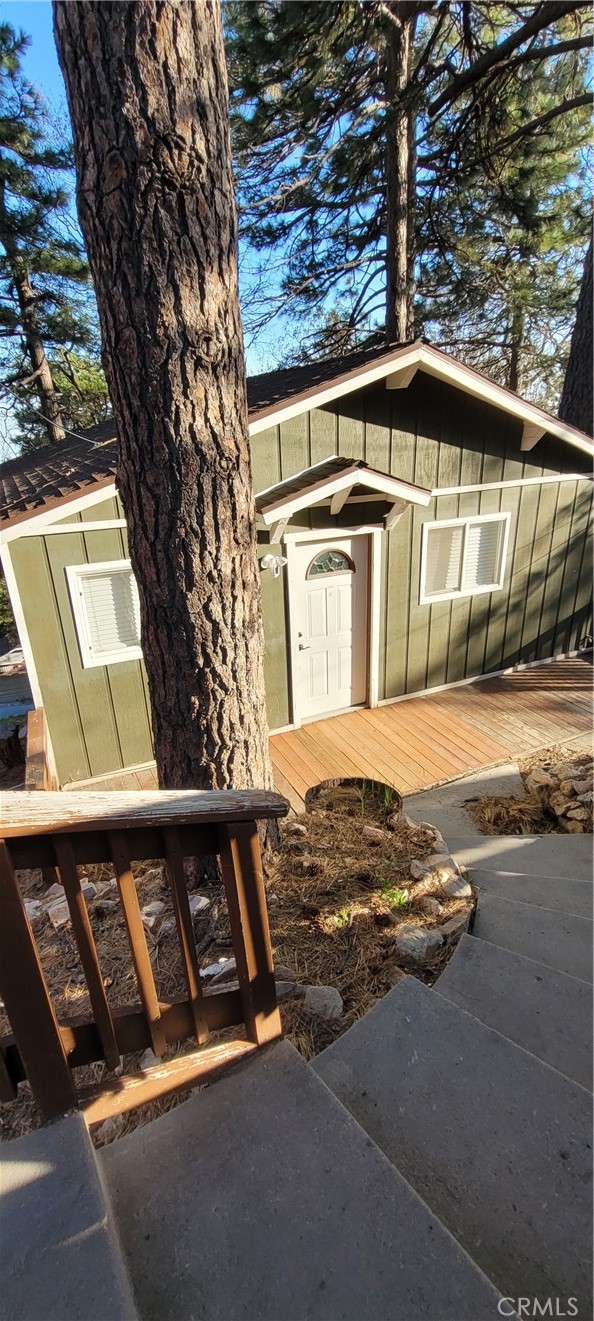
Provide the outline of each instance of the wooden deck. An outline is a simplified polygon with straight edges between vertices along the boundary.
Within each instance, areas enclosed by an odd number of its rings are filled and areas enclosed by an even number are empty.
[[[296,730],[272,736],[270,742],[277,790],[287,797],[296,811],[302,811],[305,790],[325,779],[343,776],[362,776],[377,779],[408,793],[493,765],[525,756],[538,749],[567,741],[592,731],[592,659],[590,655],[546,664],[370,710],[365,709],[308,724]]]

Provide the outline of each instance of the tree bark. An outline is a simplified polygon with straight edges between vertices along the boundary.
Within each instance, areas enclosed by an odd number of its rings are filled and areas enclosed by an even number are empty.
[[[385,20],[386,50],[385,94],[388,107],[386,121],[386,337],[389,342],[406,342],[414,337],[414,266],[415,254],[414,231],[415,204],[414,113],[411,105],[406,103],[406,92],[409,80],[415,20],[415,6],[404,0],[394,0],[385,8],[388,12]]]
[[[569,356],[559,410],[559,417],[589,435],[593,435],[593,378],[592,373],[593,351],[593,247],[591,239],[586,255],[580,291],[576,308],[576,318],[572,336]]]
[[[159,781],[163,787],[240,788],[271,785],[263,672],[263,638],[248,437],[244,357],[237,282],[236,221],[230,151],[226,73],[219,9],[216,0],[120,3],[54,1],[54,25],[73,123],[80,216],[99,304],[105,369],[117,423],[120,448],[118,482],[129,527],[131,561],[140,587],[143,648],[149,683]]]

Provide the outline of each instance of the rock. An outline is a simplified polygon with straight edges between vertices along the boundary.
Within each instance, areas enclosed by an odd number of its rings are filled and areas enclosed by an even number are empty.
[[[281,964],[275,964],[274,971],[275,979],[285,981],[296,981],[297,974],[286,966]]]
[[[394,987],[406,977],[405,971],[397,964],[382,967],[382,972],[391,986]]]
[[[118,910],[119,906],[118,902],[113,900],[98,898],[93,903],[92,913],[99,919],[101,919]]]
[[[147,1048],[140,1057],[139,1064],[139,1069],[143,1071],[150,1068],[158,1065],[162,1062],[161,1058],[156,1056],[151,1048]]]
[[[547,804],[556,816],[563,816],[572,805],[571,800],[568,801],[567,796],[558,789],[547,797]]]
[[[571,797],[575,795],[574,782],[570,779],[565,779],[560,782],[559,791],[567,797]]]
[[[304,1008],[312,1017],[316,1017],[326,1021],[335,1021],[342,1017],[344,1006],[341,995],[336,988],[329,986],[308,986],[305,991],[304,1000]]]
[[[52,903],[47,910],[48,916],[55,930],[59,931],[70,922],[70,915],[66,899]]]
[[[443,938],[439,932],[425,927],[410,925],[401,929],[396,939],[395,946],[399,957],[416,965],[421,965],[427,963],[443,943]]]
[[[393,831],[397,830],[405,821],[404,813],[400,810],[392,813],[386,818],[386,826],[388,830]]]
[[[110,1141],[118,1137],[123,1127],[125,1118],[123,1114],[119,1114],[106,1119],[95,1131],[94,1136],[101,1139],[103,1143]]]
[[[441,887],[444,893],[450,897],[460,899],[465,898],[469,899],[472,898],[472,892],[471,885],[457,869],[456,873],[451,875],[447,880],[443,882]]]
[[[553,776],[547,771],[540,767],[535,767],[527,774],[525,782],[528,789],[537,789],[544,786],[552,786],[555,782]]]
[[[200,969],[200,974],[201,978],[207,978],[212,979],[228,969],[230,973],[234,970],[235,962],[232,958],[221,958],[221,959]]]
[[[439,869],[453,865],[453,860],[449,854],[445,853],[441,854],[433,854],[423,860],[417,859],[413,859],[410,864],[409,870],[412,877],[417,880],[423,880],[435,876],[436,881],[438,878],[437,873]]]
[[[440,914],[442,910],[442,906],[437,899],[431,896],[423,896],[419,902],[419,907],[422,912],[427,915],[436,915]]]
[[[227,980],[234,977],[236,973],[236,962],[235,958],[231,957],[226,960],[220,971],[214,974],[211,979],[211,985],[220,983],[223,980]]]
[[[41,902],[45,903],[54,901],[65,898],[65,891],[63,886],[57,883],[53,883],[44,894]]]
[[[566,818],[562,821],[563,829],[568,833],[586,833],[586,832],[583,822],[572,820]]]
[[[588,817],[589,814],[586,808],[587,807],[577,806],[571,808],[567,813],[568,818],[572,820],[585,821]]]
[[[368,825],[364,825],[361,831],[361,835],[371,846],[380,846],[386,841],[386,832],[379,828]]]
[[[165,910],[165,904],[159,900],[148,903],[141,909],[141,919],[146,929],[152,930],[158,919]]]
[[[441,925],[440,924],[439,931],[444,938],[460,935],[468,930],[472,910],[470,909],[455,914]]]
[[[97,894],[97,887],[91,882],[86,881],[81,884],[82,893],[85,899],[88,902],[94,899]]]
[[[204,896],[200,895],[189,895],[189,902],[190,914],[193,920],[200,916],[205,916],[210,908],[210,900]]]
[[[30,922],[34,922],[43,915],[44,910],[41,902],[37,900],[30,900],[24,899],[24,907],[28,918]]]
[[[593,783],[592,778],[582,780],[578,780],[574,781],[574,788],[579,797],[585,794],[591,794],[593,789]]]
[[[286,833],[293,836],[305,836],[307,833],[307,829],[305,825],[300,822],[294,821],[288,824],[286,828]]]
[[[276,996],[279,1003],[290,998],[303,998],[305,994],[305,989],[303,986],[291,981],[276,981]]]
[[[158,934],[159,941],[172,935],[176,929],[176,923],[174,918],[164,920],[159,930],[159,936]]]

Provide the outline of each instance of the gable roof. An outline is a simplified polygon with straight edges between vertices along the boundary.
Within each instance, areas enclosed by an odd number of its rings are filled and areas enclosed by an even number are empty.
[[[392,504],[409,503],[426,506],[431,498],[431,490],[397,479],[391,475],[369,467],[364,461],[333,456],[269,488],[256,496],[256,509],[267,526],[290,518],[292,514],[339,495],[341,506],[356,489],[368,496],[370,501],[378,499]]]
[[[388,388],[403,388],[418,369],[439,378],[523,421],[524,428],[522,447],[529,450],[546,433],[593,457],[594,443],[586,435],[495,383],[453,358],[420,340],[412,343],[374,346],[340,357],[249,377],[247,385],[250,434],[254,435],[282,421],[384,379]],[[114,486],[117,463],[117,440],[113,417],[77,436],[72,435],[58,445],[45,447],[20,456],[0,466],[0,527],[16,524],[39,513],[65,505],[78,496]]]

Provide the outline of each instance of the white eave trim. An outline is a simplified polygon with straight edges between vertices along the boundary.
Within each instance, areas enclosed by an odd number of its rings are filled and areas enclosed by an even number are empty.
[[[266,508],[260,511],[260,515],[265,525],[269,526],[292,516],[302,510],[318,504],[324,500],[351,489],[356,486],[364,486],[370,490],[370,501],[376,495],[392,501],[402,501],[427,507],[432,497],[431,491],[365,468],[350,468],[330,478],[313,484],[285,499],[274,501]],[[271,487],[270,495],[275,491]]]
[[[418,341],[386,355],[374,364],[338,377],[318,390],[305,391],[291,401],[262,411],[249,422],[249,436],[255,436],[278,424],[385,379],[388,388],[402,389],[419,369],[519,419],[523,424],[521,446],[522,450],[531,450],[545,433],[568,444],[594,459],[594,442],[582,432],[493,382],[477,372],[429,345]],[[34,523],[38,530],[68,515],[87,508],[116,494],[115,482],[87,494],[67,501],[49,510],[42,510],[0,531],[0,546],[19,537]]]

